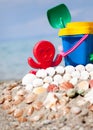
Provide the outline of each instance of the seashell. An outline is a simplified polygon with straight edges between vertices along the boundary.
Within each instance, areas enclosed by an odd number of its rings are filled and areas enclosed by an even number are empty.
[[[20,89],[17,93],[18,96],[24,96],[26,94],[26,90],[21,89],[21,91]]]
[[[93,103],[93,89],[91,89],[86,95],[85,93],[84,100],[91,103],[92,105]]]
[[[31,118],[30,121],[35,122],[40,120],[45,116],[42,114],[38,115],[37,115]]]
[[[6,95],[11,95],[12,92],[10,90],[4,89],[3,94]]]
[[[84,90],[85,91],[89,89],[89,82],[87,81],[82,81],[77,84],[77,89],[80,90]]]
[[[12,99],[12,95],[8,94],[10,95],[5,95],[5,100],[11,101]]]
[[[75,71],[75,67],[74,67],[70,65],[69,65],[65,67],[65,72],[70,74]]]
[[[25,89],[29,92],[31,92],[33,88],[33,85],[31,84],[27,84],[25,87]]]
[[[46,88],[47,89],[49,85],[49,83],[44,83],[42,87]]]
[[[73,106],[71,109],[71,111],[73,114],[77,114],[81,113],[81,111],[80,107]]]
[[[53,77],[55,83],[56,81],[58,84],[62,83],[63,80],[61,75],[57,74]]]
[[[31,84],[33,80],[34,81],[36,79],[36,75],[32,74],[33,73],[29,73],[25,75],[22,80],[22,85],[24,85]]]
[[[88,80],[89,77],[89,73],[86,71],[82,71],[80,76],[80,80]]]
[[[50,68],[46,68],[46,71],[48,75],[52,77],[55,73],[55,71],[54,67],[48,67]]]
[[[58,74],[63,74],[64,72],[64,67],[62,66],[57,66],[55,70]]]
[[[35,87],[39,87],[43,85],[43,80],[38,78],[36,78],[33,82],[33,86]]]
[[[92,80],[93,78],[93,71],[89,72],[90,79]]]
[[[71,75],[74,79],[75,78],[79,79],[80,77],[80,72],[79,71],[75,71],[71,73]]]
[[[24,99],[24,97],[22,96],[16,95],[13,99],[13,105],[17,105],[21,103]]]
[[[33,109],[39,110],[43,107],[43,103],[40,101],[36,101],[38,102],[34,103],[33,107],[35,108]]]
[[[85,67],[84,66],[80,64],[81,65],[77,65],[75,68],[75,70],[81,72],[85,70]]]
[[[90,80],[89,83],[89,87],[92,88],[93,88],[93,80]]]
[[[86,71],[90,72],[93,71],[93,64],[90,63],[85,66]]]
[[[68,106],[67,106],[63,108],[63,116],[69,113],[71,108]]]
[[[17,118],[22,116],[23,114],[23,110],[18,108],[16,109],[15,109],[14,113],[14,117]]]
[[[38,87],[33,89],[33,93],[38,94],[45,93],[47,89],[43,87]]]
[[[16,119],[21,123],[24,122],[27,122],[27,118],[26,117],[22,117],[22,116]]]
[[[5,110],[10,109],[12,105],[11,102],[7,101],[9,100],[4,100],[6,101],[4,102],[2,108]]]
[[[67,96],[71,98],[72,98],[76,96],[76,90],[74,89],[71,89],[67,90]]]
[[[63,76],[63,81],[70,81],[72,77],[71,76],[69,73],[65,73]]]
[[[74,86],[72,83],[68,82],[64,82],[60,84],[59,89],[62,90],[67,90],[75,87]]]
[[[7,113],[10,114],[11,114],[15,111],[16,107],[12,106],[14,107],[12,107],[9,109],[8,109]]]
[[[3,104],[5,100],[4,96],[3,98],[2,96],[0,99],[0,104]]]
[[[37,97],[37,95],[33,93],[28,95],[27,95],[25,99],[25,101],[28,105],[29,104],[35,101]]]
[[[19,84],[17,83],[12,83],[14,84],[10,84],[7,88],[7,90],[11,90],[17,86]]]
[[[88,106],[88,109],[93,112],[93,104],[92,104]]]
[[[72,80],[68,81],[74,85],[76,85],[78,83],[78,79],[75,77],[74,77],[70,79]]]
[[[86,103],[84,99],[80,100],[78,100],[77,103],[78,106],[82,106],[86,104],[84,103]]]
[[[58,86],[54,84],[50,84],[47,89],[48,92],[52,92],[57,91],[59,90]]]
[[[48,94],[44,102],[43,103],[44,107],[48,109],[52,109],[52,110],[56,111],[56,104],[58,100],[58,97],[53,93],[48,93]],[[50,99],[51,99],[51,100],[50,101]]]
[[[32,106],[28,106],[26,110],[28,112],[26,112],[28,116],[31,116],[32,115],[34,111],[34,107]]]
[[[41,69],[36,72],[36,76],[40,78],[45,78],[47,76],[47,72],[43,69]]]
[[[51,83],[52,81],[52,77],[50,76],[46,76],[43,81],[46,83]]]

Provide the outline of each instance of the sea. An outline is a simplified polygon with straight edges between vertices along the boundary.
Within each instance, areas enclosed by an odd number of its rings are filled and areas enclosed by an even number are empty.
[[[23,39],[19,40],[4,40],[0,41],[0,81],[11,80],[16,80],[21,79],[23,78],[25,74],[29,73],[30,70],[34,70],[34,68],[32,68],[28,65],[27,61],[28,57],[33,57],[34,59],[33,52],[33,48],[35,44],[39,41],[42,41],[39,39],[34,39],[36,40],[28,39]],[[60,52],[61,44],[61,38],[60,40],[58,39],[48,39],[48,41],[49,41],[55,46],[56,52],[55,57],[56,55],[56,54]]]

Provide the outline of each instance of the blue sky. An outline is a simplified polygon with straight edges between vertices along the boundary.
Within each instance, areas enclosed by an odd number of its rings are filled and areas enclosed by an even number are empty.
[[[31,38],[29,39],[38,37],[38,39],[40,38],[57,35],[58,31],[58,29],[56,29],[52,28],[48,22],[46,13],[48,9],[49,9],[58,5],[62,3],[66,4],[67,8],[68,7],[72,17],[72,21],[93,21],[93,0],[0,0],[0,40],[14,39]]]

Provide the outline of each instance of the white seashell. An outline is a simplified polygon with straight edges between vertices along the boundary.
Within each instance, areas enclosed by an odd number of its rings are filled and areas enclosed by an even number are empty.
[[[43,81],[46,83],[51,83],[52,81],[52,77],[50,76],[46,76]]]
[[[89,72],[93,71],[93,64],[90,64],[90,63],[86,65],[85,68],[88,72]]]
[[[46,69],[47,74],[52,77],[55,73],[55,71],[54,67],[50,67]]]
[[[93,88],[85,95],[84,100],[87,101],[89,101],[92,105],[93,103]]]
[[[79,71],[75,71],[71,73],[71,76],[76,78],[79,79],[80,77],[80,72]]]
[[[89,74],[91,80],[92,78],[93,80],[93,72],[92,70]]]
[[[44,115],[42,114],[38,115],[36,115],[30,119],[32,120],[30,121],[34,122],[38,121],[42,119]]]
[[[42,87],[47,88],[48,88],[49,84],[50,83],[44,83]]]
[[[58,84],[62,83],[63,80],[61,75],[59,74],[55,75],[53,78],[55,83],[56,81]]]
[[[71,75],[69,73],[65,73],[63,76],[63,80],[66,81],[70,81],[71,79]]]
[[[79,114],[81,111],[80,107],[73,106],[71,109],[71,112],[75,114]]]
[[[45,78],[47,76],[47,72],[43,69],[41,69],[37,71],[36,76],[40,78]]]
[[[49,92],[44,102],[43,101],[43,105],[45,106],[45,108],[55,110],[56,109],[56,103],[58,100],[57,96],[53,93],[50,92],[50,94]],[[55,109],[54,109],[54,108],[55,108]]]
[[[86,71],[82,71],[80,76],[80,80],[88,80],[89,77],[89,73]]]
[[[62,66],[57,66],[55,70],[58,74],[63,74],[64,72],[64,67]]]
[[[52,84],[57,85],[58,87],[58,82],[54,81],[50,84]]]
[[[36,76],[33,74],[29,73],[25,75],[22,80],[22,85],[24,85],[31,84],[34,79],[36,79]]]
[[[36,78],[33,82],[33,86],[36,87],[42,86],[43,84],[43,80],[39,78]]]
[[[70,83],[73,83],[71,84],[76,85],[78,83],[78,79],[76,77],[72,77],[74,78],[71,78]]]
[[[85,67],[82,65],[78,65],[75,67],[76,71],[77,71],[81,72],[85,70]]]
[[[74,67],[70,65],[69,65],[65,67],[65,71],[66,73],[70,73],[70,74],[75,71],[75,67]]]
[[[25,87],[25,89],[30,92],[31,92],[33,88],[33,85],[31,84],[27,84]]]

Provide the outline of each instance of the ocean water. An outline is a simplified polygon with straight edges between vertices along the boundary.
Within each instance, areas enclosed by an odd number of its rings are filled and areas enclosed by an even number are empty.
[[[37,42],[40,40],[11,40],[9,41],[0,41],[0,81],[5,80],[13,80],[22,79],[23,76],[31,70],[32,70],[34,69],[30,67],[27,62],[27,58],[30,56],[34,58],[33,53],[33,48],[36,43]],[[56,53],[58,53],[58,47],[61,46],[61,40],[57,39],[53,40],[50,41],[54,44],[54,45],[56,49]]]

